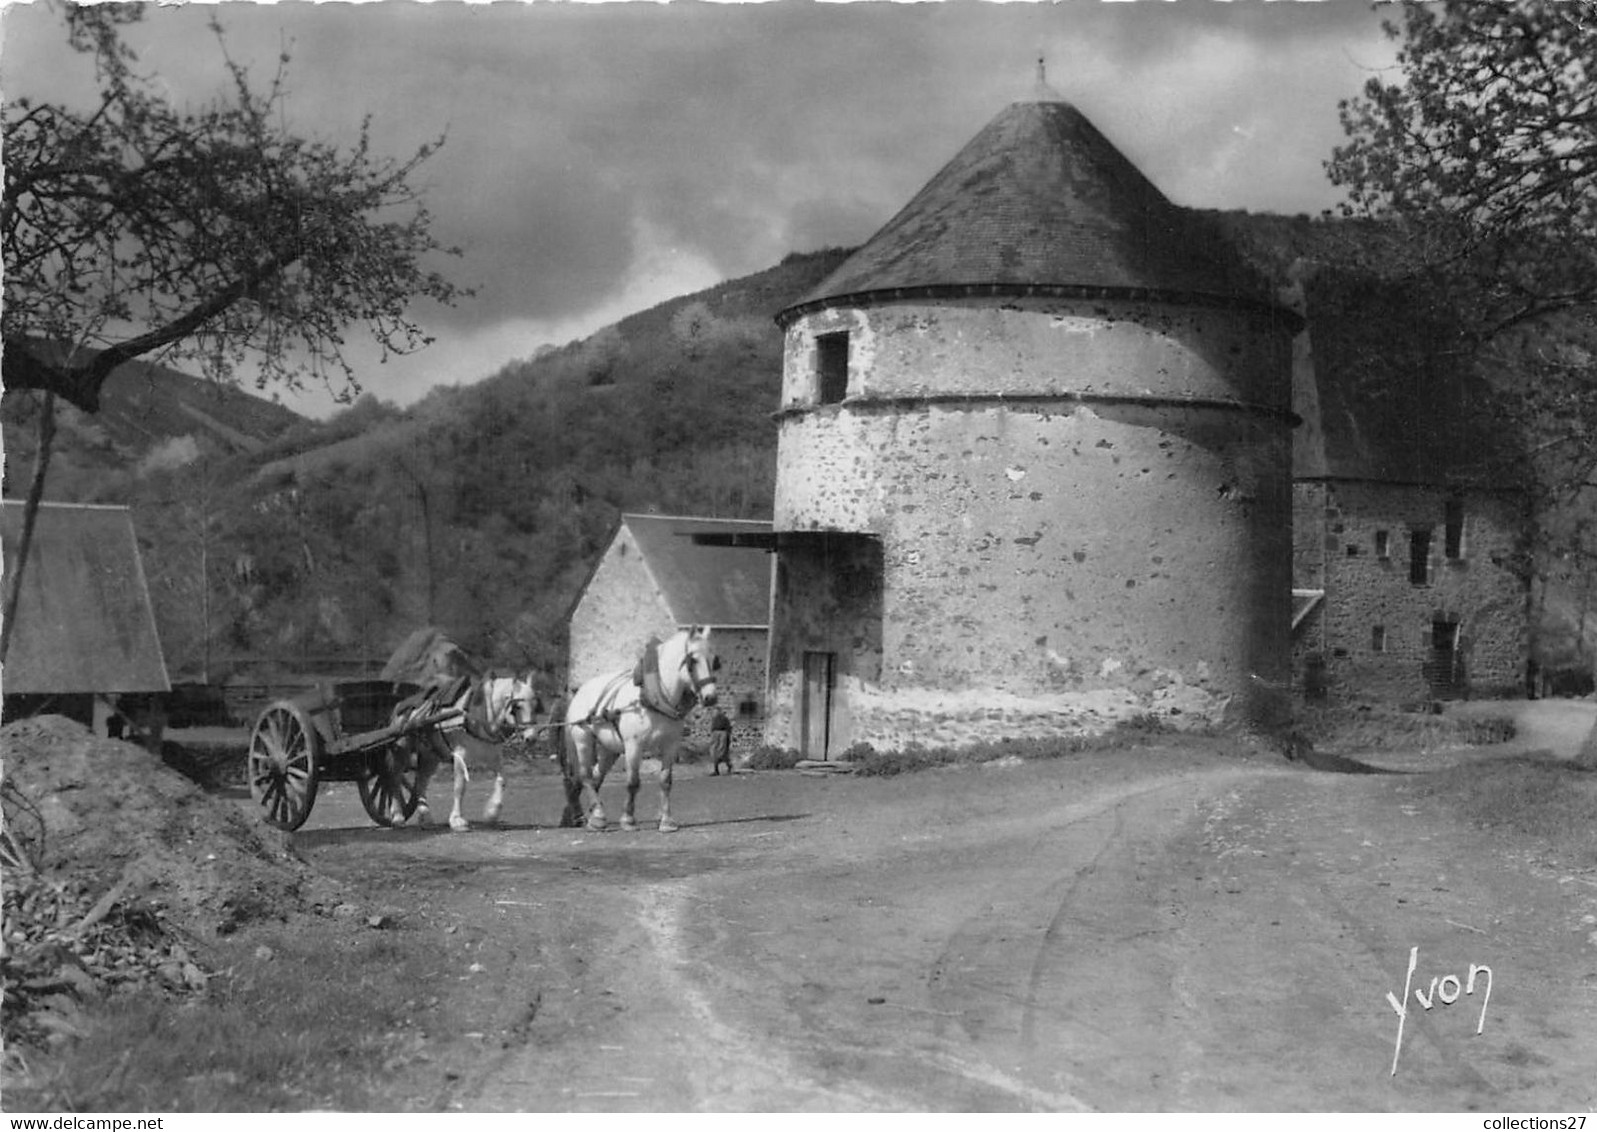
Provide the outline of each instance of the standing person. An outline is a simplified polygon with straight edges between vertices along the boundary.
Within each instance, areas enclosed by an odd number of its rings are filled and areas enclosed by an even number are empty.
[[[732,771],[730,752],[731,724],[729,719],[720,708],[716,708],[710,722],[710,747],[713,765],[712,776],[718,776],[723,761],[730,775]]]

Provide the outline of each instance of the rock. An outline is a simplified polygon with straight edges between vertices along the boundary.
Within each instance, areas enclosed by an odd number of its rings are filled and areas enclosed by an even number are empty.
[[[269,962],[275,958],[275,953],[271,947],[264,945],[258,945],[254,952],[254,957],[258,960],[264,962]]]

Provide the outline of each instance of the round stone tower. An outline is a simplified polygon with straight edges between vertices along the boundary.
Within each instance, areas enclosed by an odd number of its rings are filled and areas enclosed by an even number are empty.
[[[808,297],[780,314],[785,350],[774,524],[777,559],[771,626],[767,742],[834,759],[853,743],[949,745],[1092,730],[1144,712],[1191,725],[1249,709],[1260,690],[1286,683],[1291,594],[1290,361],[1293,322],[1206,217],[1174,206],[1068,102],[1016,102],[997,116],[917,196]]]

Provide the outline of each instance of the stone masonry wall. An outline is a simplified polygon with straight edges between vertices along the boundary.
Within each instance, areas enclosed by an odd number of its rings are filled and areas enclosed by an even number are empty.
[[[782,552],[778,566],[773,603],[766,741],[781,748],[802,749],[801,712],[804,652],[834,653],[836,664],[830,751],[839,753],[864,735],[869,721],[858,716],[853,689],[880,685],[882,666],[882,564],[880,540],[851,536],[818,541]]]
[[[717,683],[718,703],[733,725],[732,748],[734,755],[747,754],[764,741],[767,632],[762,628],[711,628],[711,644],[722,665]],[[701,708],[695,710],[689,718],[689,733],[695,742],[708,746],[709,712]]]
[[[572,689],[597,676],[633,667],[645,641],[652,634],[663,637],[678,628],[665,601],[646,568],[641,551],[629,531],[622,527],[595,571],[570,619],[568,685]]]
[[[1517,694],[1523,685],[1526,650],[1526,590],[1514,570],[1524,528],[1521,499],[1512,493],[1469,492],[1462,495],[1463,538],[1460,557],[1448,558],[1445,543],[1447,488],[1338,481],[1298,485],[1304,518],[1318,506],[1319,524],[1299,526],[1299,545],[1318,540],[1323,557],[1326,600],[1294,640],[1294,671],[1300,677],[1312,653],[1323,657],[1332,698],[1404,703],[1427,700],[1434,694],[1422,668],[1432,653],[1433,622],[1456,621],[1470,695]],[[1416,584],[1410,574],[1410,535],[1421,528],[1431,530],[1425,582]],[[1383,531],[1386,554],[1379,553],[1378,538]]]
[[[829,530],[879,536],[883,559],[880,679],[838,680],[853,735],[871,742],[969,742],[1004,734],[1075,733],[1142,711],[1160,711],[1179,722],[1215,718],[1255,680],[1286,680],[1291,571],[1288,417],[1284,416],[1289,339],[1239,313],[1030,301],[1025,303],[917,305],[819,312],[790,328],[783,403],[795,408],[814,398],[812,335],[846,326],[852,335],[848,396],[842,401],[782,418],[774,528],[780,531]],[[780,669],[773,649],[773,712],[796,673]]]
[[[663,638],[680,628],[653,582],[635,540],[623,527],[597,568],[571,617],[568,690],[594,677],[632,669],[649,635]],[[722,666],[717,680],[719,700],[734,725],[734,747],[748,748],[762,741],[767,634],[765,628],[711,628],[711,644]],[[689,718],[690,733],[703,738],[709,714],[699,711]]]

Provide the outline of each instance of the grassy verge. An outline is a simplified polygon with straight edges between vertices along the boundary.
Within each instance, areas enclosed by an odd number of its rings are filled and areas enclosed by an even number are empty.
[[[1529,837],[1562,862],[1581,868],[1597,867],[1597,772],[1567,762],[1535,754],[1468,763],[1412,779],[1413,787],[1420,795],[1441,800],[1474,825]]]
[[[46,1049],[9,1051],[5,1087],[7,1111],[165,1111],[192,1112],[329,1110],[348,1111],[411,1111],[433,1108],[460,1071],[449,1068],[449,1052],[428,1039],[429,1033],[451,1034],[470,1027],[441,1014],[450,1007],[427,993],[451,958],[426,942],[432,933],[367,927],[363,921],[305,918],[305,922],[254,930],[205,955],[220,967],[205,994],[176,998],[154,988],[86,1001],[72,1019],[81,1036]]]
[[[1492,717],[1458,717],[1420,712],[1406,712],[1387,709],[1336,707],[1304,707],[1299,708],[1295,722],[1295,730],[1319,750],[1349,752],[1386,748],[1425,751],[1462,746],[1481,746],[1507,742],[1515,737],[1516,729],[1511,719]]]

